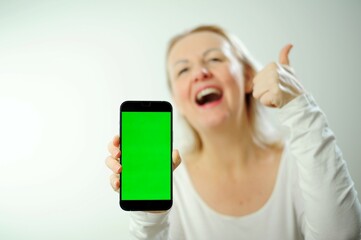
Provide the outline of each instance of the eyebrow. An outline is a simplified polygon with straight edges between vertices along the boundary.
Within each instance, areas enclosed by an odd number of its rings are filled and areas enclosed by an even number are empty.
[[[204,57],[210,53],[210,52],[217,51],[222,52],[220,48],[209,48],[211,49],[207,49],[202,55]],[[188,63],[189,61],[185,59],[181,59],[181,60],[176,61],[173,66],[175,66],[182,63]]]
[[[201,55],[205,56],[209,54],[209,53],[213,51],[217,51],[222,52],[220,48],[211,48],[207,50]]]
[[[182,63],[187,63],[190,61],[183,59],[181,60],[179,60],[175,62],[173,66],[175,66]]]

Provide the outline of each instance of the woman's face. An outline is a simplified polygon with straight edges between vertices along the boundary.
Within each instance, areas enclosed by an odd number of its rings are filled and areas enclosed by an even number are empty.
[[[169,54],[167,65],[170,77],[172,93],[176,104],[181,113],[196,130],[217,126],[231,119],[239,120],[245,110],[244,107],[245,92],[250,92],[251,88],[250,81],[246,81],[246,90],[244,75],[242,66],[233,53],[229,44],[223,37],[215,33],[204,31],[190,34],[176,42]]]

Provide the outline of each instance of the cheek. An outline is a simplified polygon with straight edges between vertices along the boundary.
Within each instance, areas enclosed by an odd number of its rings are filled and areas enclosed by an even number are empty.
[[[231,71],[231,76],[232,76],[234,80],[233,82],[235,90],[237,90],[238,93],[243,96],[246,92],[245,91],[245,79],[244,75],[243,68],[241,65],[237,64],[238,65],[232,66],[230,73]]]
[[[243,66],[239,64],[232,64],[230,68],[231,73],[238,82],[240,85],[244,85],[244,75]]]
[[[225,77],[223,78],[226,84],[230,86],[231,88],[235,88],[240,89],[244,88],[244,80],[243,71],[242,67],[238,64],[229,64],[231,65],[227,65],[222,72],[223,72],[222,75],[223,76]]]
[[[184,107],[187,101],[186,101],[189,97],[189,90],[185,84],[180,82],[176,82],[172,84],[172,92],[173,98],[180,112],[183,114],[184,111]]]
[[[237,103],[243,99],[244,99],[245,91],[245,85],[242,66],[241,67],[238,63],[237,65],[228,65],[223,72],[223,74],[224,84],[227,86],[226,89],[227,92],[226,97],[231,104]]]
[[[178,99],[184,99],[188,94],[188,89],[185,83],[180,81],[174,83],[172,89],[173,96]]]

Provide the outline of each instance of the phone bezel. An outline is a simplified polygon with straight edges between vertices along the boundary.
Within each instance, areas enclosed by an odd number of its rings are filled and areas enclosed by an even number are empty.
[[[124,101],[120,107],[120,130],[119,134],[120,140],[120,151],[122,151],[122,112],[170,112],[171,119],[170,120],[170,125],[171,129],[170,134],[171,134],[170,139],[171,143],[170,144],[171,149],[170,150],[170,170],[171,182],[170,186],[171,196],[170,200],[122,200],[122,175],[120,172],[120,179],[119,202],[120,206],[123,210],[130,211],[159,211],[166,210],[170,209],[173,203],[173,182],[172,159],[173,133],[173,110],[172,106],[169,102],[165,101]],[[122,157],[120,157],[120,164],[122,164]]]

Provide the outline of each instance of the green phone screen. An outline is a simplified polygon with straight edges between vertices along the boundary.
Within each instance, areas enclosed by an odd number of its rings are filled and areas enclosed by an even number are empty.
[[[122,151],[121,156],[122,160],[121,189],[122,200],[171,200],[171,112],[122,112],[122,118],[121,147]]]

